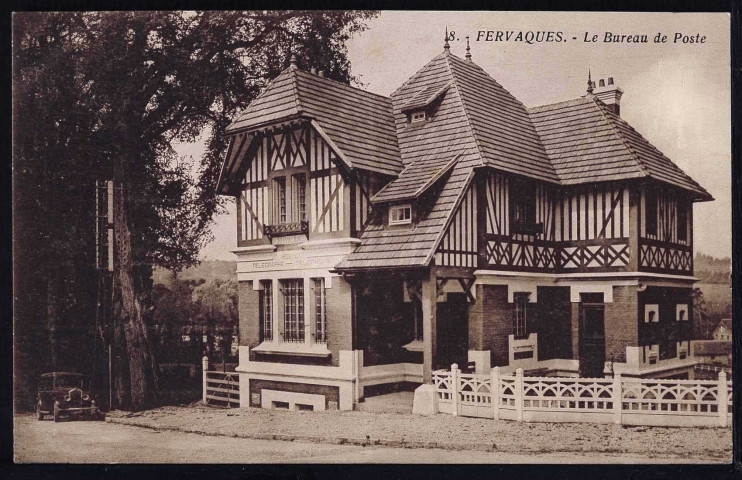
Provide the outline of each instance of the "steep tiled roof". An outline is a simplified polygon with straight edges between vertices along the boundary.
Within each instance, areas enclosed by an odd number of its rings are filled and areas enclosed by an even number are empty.
[[[454,166],[458,159],[459,155],[449,158],[445,156],[438,156],[434,155],[429,158],[422,157],[418,159],[411,164],[394,180],[381,189],[371,200],[374,203],[413,199],[417,198],[438,181]]]
[[[448,62],[458,88],[471,127],[485,164],[500,170],[555,183],[559,180],[548,158],[524,105],[506,90],[479,66],[449,54]]]
[[[479,162],[479,156],[475,149],[463,152],[438,196],[434,200],[432,209],[415,225],[409,228],[385,228],[381,225],[370,224],[363,233],[361,244],[335,268],[342,270],[422,267],[428,265],[451,217],[474,174],[473,169]]]
[[[694,192],[703,199],[711,199],[710,194],[652,145],[626,122],[607,108],[602,102],[594,98],[583,97],[563,102],[532,108],[529,113],[554,168],[562,183],[566,185],[644,177],[648,176]]]
[[[392,113],[391,101],[387,98],[294,68],[287,68],[266,89],[228,129],[227,134],[295,116],[309,117],[315,120],[348,159],[354,168],[360,168],[392,175],[398,174],[402,169]]]

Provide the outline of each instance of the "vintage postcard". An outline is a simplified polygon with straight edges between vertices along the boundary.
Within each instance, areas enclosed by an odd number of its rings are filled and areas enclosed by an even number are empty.
[[[13,17],[14,325],[14,459],[23,463],[730,463],[732,447],[731,128],[730,15],[720,13],[441,12],[404,11],[17,12]]]

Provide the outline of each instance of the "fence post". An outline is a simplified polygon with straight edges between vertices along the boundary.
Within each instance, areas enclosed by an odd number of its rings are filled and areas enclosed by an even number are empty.
[[[452,395],[451,399],[452,405],[452,414],[456,417],[459,413],[459,378],[460,372],[457,365],[455,363],[451,365],[451,377]]]
[[[719,425],[724,427],[728,426],[727,422],[728,418],[728,401],[727,380],[725,371],[719,372],[717,388],[718,413],[719,417]]]
[[[202,400],[205,405],[207,402],[207,373],[209,366],[209,361],[207,356],[202,357]]]
[[[491,393],[491,402],[493,410],[493,419],[498,421],[499,417],[500,383],[500,368],[496,366],[497,367],[492,368],[490,374],[490,381],[491,385],[490,389]]]
[[[523,369],[519,367],[516,371],[515,386],[515,396],[516,418],[517,421],[522,422],[523,420],[524,396],[523,373]]]
[[[612,397],[613,407],[615,418],[615,423],[620,425],[622,422],[622,382],[621,373],[614,373],[613,382],[613,388]]]

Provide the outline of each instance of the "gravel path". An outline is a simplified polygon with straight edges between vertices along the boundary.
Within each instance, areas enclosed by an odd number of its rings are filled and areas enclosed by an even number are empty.
[[[628,454],[669,461],[694,459],[698,461],[727,463],[731,461],[731,428],[623,427],[619,425],[580,424],[524,423],[442,415],[430,417],[409,414],[354,411],[298,412],[258,409],[220,409],[198,405],[186,407],[166,407],[139,413],[111,412],[106,421],[163,430],[177,430],[186,432],[257,439],[291,440],[335,444],[370,445],[416,448],[442,448],[448,450],[468,450],[486,452],[505,452],[522,454],[581,453]]]

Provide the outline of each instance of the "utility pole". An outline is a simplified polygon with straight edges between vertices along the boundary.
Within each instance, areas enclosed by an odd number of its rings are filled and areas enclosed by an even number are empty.
[[[114,186],[113,181],[96,180],[96,268],[98,272],[98,305],[96,317],[96,333],[101,332],[107,353],[108,373],[108,407],[110,411],[113,407],[112,394],[112,354],[113,332],[113,289],[114,253],[114,231],[113,214]],[[97,348],[94,352],[97,360]]]

